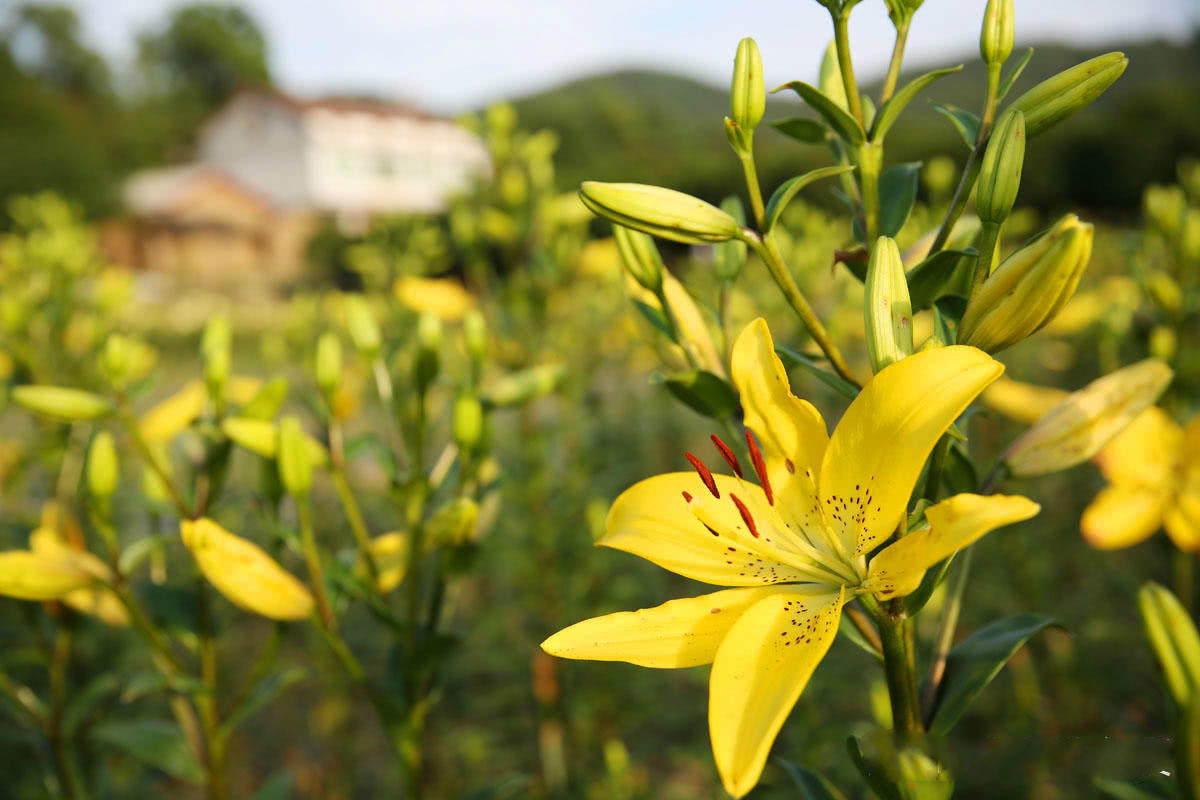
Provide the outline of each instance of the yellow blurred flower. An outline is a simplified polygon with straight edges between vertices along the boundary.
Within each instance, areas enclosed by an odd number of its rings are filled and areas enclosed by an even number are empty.
[[[475,298],[458,282],[450,279],[434,279],[411,276],[400,276],[394,286],[394,293],[402,305],[416,312],[430,312],[447,321],[458,321],[470,310],[476,306]]]
[[[207,403],[207,391],[203,382],[199,380],[191,380],[178,391],[160,402],[145,413],[138,424],[142,436],[149,441],[168,441],[184,430],[205,411]]]
[[[1144,411],[1097,455],[1096,462],[1111,485],[1099,493],[1085,511],[1081,520],[1081,530],[1087,542],[1098,549],[1115,549],[1130,546],[1147,538],[1161,527],[1182,551],[1200,551],[1200,414],[1182,428],[1160,408],[1152,407]]]

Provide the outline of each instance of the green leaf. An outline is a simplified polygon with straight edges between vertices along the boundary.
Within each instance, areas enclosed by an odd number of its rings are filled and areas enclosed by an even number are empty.
[[[288,800],[292,795],[294,780],[292,775],[285,770],[280,770],[267,779],[253,796],[251,800]]]
[[[121,687],[120,681],[113,673],[105,673],[90,682],[82,689],[73,693],[70,700],[64,708],[61,725],[64,735],[70,736],[101,702],[119,691]]]
[[[472,792],[464,800],[510,800],[519,796],[528,796],[530,778],[522,775],[515,775],[506,777]]]
[[[919,174],[921,166],[921,162],[909,162],[894,165],[885,172],[879,182],[880,208],[880,234],[894,237],[907,220],[916,201]]]
[[[1015,652],[1035,634],[1048,627],[1059,625],[1053,618],[1035,614],[1023,614],[1002,619],[988,624],[955,646],[949,654],[943,679],[937,691],[929,732],[937,737],[948,733],[959,720],[969,705],[1000,671]]]
[[[776,353],[780,358],[785,368],[789,372],[796,367],[800,367],[820,380],[845,398],[852,400],[857,397],[858,389],[841,377],[822,368],[810,357],[784,346],[776,346]]]
[[[904,598],[905,611],[910,616],[914,616],[922,610],[935,590],[946,579],[955,554],[953,554],[937,565],[927,569],[918,588]]]
[[[1033,56],[1034,48],[1030,47],[1006,75],[1001,79],[998,89],[997,102],[1002,101],[1008,92],[1019,77]]]
[[[133,676],[126,684],[120,695],[120,702],[127,704],[154,693],[165,692],[184,694],[195,697],[210,693],[210,687],[198,679],[183,675],[167,677],[158,672],[142,672]]]
[[[821,775],[804,767],[781,758],[774,759],[789,775],[799,790],[799,797],[803,800],[845,800],[845,795]]]
[[[979,476],[974,464],[966,454],[964,446],[959,442],[953,442],[948,450],[947,457],[943,470],[942,482],[948,495],[976,492],[979,486]]]
[[[815,110],[838,135],[849,144],[857,146],[866,141],[865,133],[857,120],[817,88],[801,81],[792,81],[772,90],[772,93],[791,88],[811,107]]]
[[[788,137],[804,143],[817,144],[824,142],[830,131],[826,125],[818,120],[802,117],[792,117],[786,119],[770,122],[769,125]]]
[[[855,167],[838,165],[820,168],[790,179],[776,189],[766,206],[765,213],[765,233],[769,233],[787,206],[799,191],[814,181],[852,171]]]
[[[697,369],[693,369],[666,376],[663,380],[668,390],[679,400],[698,413],[716,420],[727,419],[737,414],[739,403],[737,393],[727,381],[708,371]]]
[[[674,343],[676,340],[672,332],[672,327],[664,312],[660,309],[649,305],[639,300],[634,300],[634,305],[638,310],[650,323],[654,327],[670,340]]]
[[[916,96],[920,92],[935,80],[963,69],[962,64],[952,68],[948,68],[932,71],[920,76],[897,91],[879,111],[869,137],[872,142],[882,142],[890,128],[895,122],[906,107]]]
[[[958,326],[965,311],[967,303],[967,297],[951,294],[939,298],[933,306],[946,325],[950,327],[955,333],[955,339]]]
[[[948,118],[957,130],[968,149],[974,149],[978,135],[979,126],[981,122],[978,116],[967,110],[951,104],[935,104],[934,109]]]
[[[930,307],[941,297],[948,294],[966,295],[969,291],[977,252],[973,247],[961,250],[942,250],[928,257],[910,270],[907,275],[911,303],[914,313]]]
[[[175,724],[164,720],[145,719],[141,720],[105,723],[92,728],[91,735],[96,741],[113,746],[140,761],[180,779],[195,783],[203,783],[204,771],[195,756],[189,748],[184,736]]]
[[[134,590],[144,608],[148,609],[153,621],[158,625],[174,632],[196,633],[198,629],[199,609],[199,598],[195,588],[158,584],[148,581],[135,583]]]
[[[904,800],[894,785],[888,780],[886,772],[880,763],[865,756],[856,737],[850,736],[847,740],[847,749],[851,758],[863,779],[874,793],[882,800]]]
[[[843,614],[840,620],[838,632],[855,645],[871,656],[882,664],[883,660],[882,654],[875,649],[866,639],[854,624],[850,620],[846,614]]]
[[[1177,800],[1178,794],[1175,781],[1164,776],[1148,776],[1127,781],[1095,776],[1093,782],[1097,789],[1116,800]]]
[[[131,543],[122,550],[119,556],[118,564],[122,575],[128,575],[134,572],[151,553],[163,547],[169,537],[162,535],[152,535],[140,538]]]
[[[218,729],[217,736],[223,738],[228,737],[236,727],[267,705],[285,689],[295,683],[305,678],[308,674],[306,669],[299,667],[291,667],[272,674],[257,683],[245,701],[228,716]]]

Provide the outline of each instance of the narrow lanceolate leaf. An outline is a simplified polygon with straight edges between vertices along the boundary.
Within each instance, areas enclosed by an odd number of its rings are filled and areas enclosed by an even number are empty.
[[[769,233],[793,198],[806,186],[820,179],[839,175],[853,170],[854,166],[846,165],[840,165],[820,168],[790,179],[780,186],[772,195],[765,209],[765,233]]]
[[[836,392],[847,399],[852,401],[858,394],[858,389],[854,386],[837,375],[822,368],[810,357],[784,346],[778,346],[774,349],[787,371],[799,367],[820,380]]]
[[[818,113],[841,138],[849,144],[857,146],[866,141],[866,135],[858,121],[835,102],[815,87],[801,81],[792,81],[774,89],[772,93],[791,88],[811,107]]]
[[[291,667],[276,672],[259,682],[245,701],[227,717],[218,729],[217,735],[222,738],[227,738],[236,727],[263,708],[279,695],[283,690],[307,676],[307,670],[301,667]]]
[[[1022,73],[1032,57],[1035,49],[1030,46],[1017,62],[1001,80],[999,85],[997,98],[998,102],[1002,100]]]
[[[123,751],[134,758],[177,778],[194,783],[203,783],[204,771],[189,747],[181,731],[175,724],[162,720],[147,719],[128,722],[107,722],[92,729],[91,734],[94,739]]]
[[[927,258],[908,272],[907,277],[912,307],[915,312],[931,307],[939,298],[949,294],[955,294],[966,297],[970,290],[970,282],[977,252],[973,247],[960,250],[942,250]]]
[[[869,138],[874,142],[882,142],[890,128],[910,102],[925,88],[931,83],[937,79],[961,70],[964,66],[959,66],[932,71],[920,76],[899,90],[880,109],[877,115]]]
[[[887,236],[895,236],[907,220],[915,203],[921,162],[909,162],[894,165],[887,170],[880,179],[879,189],[880,199],[880,234]]]
[[[1187,707],[1200,686],[1200,638],[1189,614],[1173,593],[1156,582],[1150,581],[1143,585],[1138,592],[1138,603],[1143,622],[1144,631],[1159,664],[1169,691],[1180,709]]]
[[[1002,619],[985,626],[952,648],[946,663],[946,670],[935,701],[929,732],[936,736],[944,735],[952,729],[970,704],[1000,671],[1012,656],[1035,634],[1048,627],[1059,625],[1053,618],[1034,614],[1025,614]]]
[[[801,800],[845,800],[845,795],[841,792],[822,776],[815,772],[804,767],[781,758],[775,758],[776,762],[781,765],[792,779],[798,789]]]
[[[810,144],[819,144],[825,141],[829,132],[829,128],[818,120],[802,117],[792,117],[777,121],[769,122],[770,126],[787,136],[798,141]]]
[[[935,104],[934,109],[945,116],[954,126],[968,149],[974,149],[976,142],[981,121],[978,116],[967,110],[951,104]]]
[[[1148,776],[1128,781],[1096,776],[1093,780],[1094,787],[1115,800],[1179,800],[1174,779],[1164,776]]]
[[[708,371],[697,369],[693,369],[673,374],[667,377],[664,382],[669,391],[679,400],[698,413],[716,420],[728,419],[735,415],[739,407],[737,395],[727,381]]]

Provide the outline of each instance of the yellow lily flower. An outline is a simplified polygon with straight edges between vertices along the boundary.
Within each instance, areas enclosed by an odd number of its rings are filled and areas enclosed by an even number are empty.
[[[859,594],[874,593],[881,601],[913,592],[926,569],[996,527],[1033,516],[1039,507],[1025,498],[960,494],[927,509],[928,526],[910,533],[868,561],[868,555],[896,531],[925,460],[941,435],[983,388],[1000,376],[1003,366],[975,347],[951,346],[912,355],[879,371],[850,405],[831,437],[817,409],[792,394],[765,322],[759,318],[738,337],[732,356],[732,373],[744,408],[748,442],[758,485],[744,479],[739,461],[716,436],[714,442],[735,475],[715,475],[689,452],[697,472],[660,475],[637,483],[615,500],[600,544],[633,553],[686,577],[732,588],[635,612],[624,612],[585,620],[550,637],[541,646],[551,654],[566,658],[624,661],[650,667],[687,667],[711,663],[709,725],[715,760],[726,790],[740,798],[756,785],[776,735],[835,636],[843,604]]]
[[[1110,484],[1096,496],[1081,518],[1081,530],[1087,542],[1100,549],[1119,549],[1141,542],[1163,527],[1176,546],[1185,551],[1200,551],[1200,415],[1195,416],[1186,427],[1181,427],[1160,408],[1153,406],[1144,411],[1097,455],[1095,460]]]

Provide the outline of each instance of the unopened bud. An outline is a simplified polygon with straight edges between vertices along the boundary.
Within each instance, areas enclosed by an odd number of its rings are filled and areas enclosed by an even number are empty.
[[[714,244],[714,270],[718,279],[725,283],[731,283],[735,281],[746,261],[748,248],[745,242],[735,239]],[[721,209],[734,218],[739,225],[745,225],[745,212],[740,199],[735,194],[725,198],[721,204]]]
[[[1162,309],[1172,315],[1178,314],[1182,311],[1184,299],[1182,289],[1178,282],[1169,274],[1161,270],[1155,270],[1148,275],[1147,287],[1151,296]]]
[[[1012,103],[1009,108],[1022,111],[1025,116],[1026,135],[1032,138],[1091,103],[1120,77],[1129,62],[1124,53],[1112,52],[1089,60],[1056,75],[1036,85]]]
[[[422,314],[418,321],[417,332],[418,346],[415,357],[414,372],[414,382],[419,392],[424,393],[436,378],[440,370],[440,360],[439,351],[442,335],[442,322],[436,315],[428,312]]]
[[[1190,703],[1196,688],[1200,687],[1200,637],[1190,615],[1174,594],[1156,582],[1149,581],[1138,590],[1138,604],[1147,638],[1161,667],[1167,687],[1176,703],[1182,708]]]
[[[285,489],[292,495],[303,495],[309,492],[312,482],[312,467],[304,433],[297,418],[289,416],[281,420],[279,427],[279,438],[277,460],[281,481]]]
[[[201,573],[229,601],[244,609],[272,619],[285,620],[303,619],[312,612],[314,601],[307,587],[281,566],[257,545],[230,532],[208,518],[182,520],[180,529],[182,541],[191,553]]]
[[[327,397],[331,395],[337,387],[341,379],[342,361],[341,345],[336,334],[328,330],[319,337],[316,348],[315,369],[317,383],[323,394]]]
[[[437,509],[426,527],[432,541],[444,545],[457,546],[468,543],[472,538],[479,509],[477,504],[469,498],[458,498]]]
[[[448,321],[456,321],[461,319],[477,305],[475,298],[458,281],[446,278],[435,279],[406,275],[397,279],[393,291],[400,303],[411,310],[419,313],[431,312]]]
[[[419,317],[417,329],[417,337],[421,347],[432,350],[437,350],[441,345],[443,326],[440,318],[434,314],[426,312]]]
[[[479,398],[473,394],[462,394],[457,398],[453,409],[452,430],[455,442],[462,451],[471,452],[480,440],[483,429],[483,409]]]
[[[761,120],[765,110],[765,89],[761,58],[757,44],[752,38],[746,37],[739,42],[735,57],[730,97],[730,116],[733,121],[748,137]]]
[[[848,110],[848,103],[835,42],[831,40],[823,55],[819,73],[819,82],[818,87],[823,94],[844,110]]]
[[[1073,295],[1090,258],[1094,228],[1070,213],[1047,232],[1011,255],[999,265],[970,298],[959,329],[958,343],[976,347],[990,353],[998,352],[1033,334],[1053,318]]]
[[[984,15],[980,41],[980,50],[983,61],[989,65],[999,65],[1006,61],[1012,51],[1014,42],[1014,15],[1013,0],[988,0]]]
[[[898,28],[903,26],[908,23],[915,12],[923,4],[924,0],[885,0],[886,5],[889,17],[893,23]]]
[[[867,345],[873,370],[877,373],[887,366],[913,353],[912,310],[904,267],[898,247],[891,237],[881,236],[877,240],[870,257],[865,283],[864,308]]]
[[[483,399],[485,404],[492,407],[509,407],[521,405],[535,398],[546,395],[553,391],[566,372],[562,365],[548,364],[534,367],[508,375],[488,385],[484,390]]]
[[[984,405],[1014,420],[1028,424],[1032,424],[1065,400],[1070,393],[1060,389],[1021,382],[1002,376],[986,388],[979,397]]]
[[[613,228],[615,242],[622,261],[628,271],[639,284],[648,290],[657,294],[661,291],[663,267],[661,257],[651,237],[645,233],[615,224]]]
[[[275,423],[268,420],[238,417],[228,417],[221,421],[221,430],[231,441],[248,450],[267,459],[275,459],[279,451],[279,428]],[[328,452],[322,444],[307,434],[302,433],[305,444],[308,462],[313,467],[322,466],[328,462]]]
[[[618,224],[664,238],[691,244],[705,244],[728,240],[739,235],[739,226],[733,218],[715,206],[684,193],[660,187],[641,184],[586,181],[580,187],[580,197],[583,203],[596,214]]]
[[[373,538],[368,545],[368,549],[377,569],[376,587],[378,591],[385,594],[393,590],[401,584],[406,574],[409,561],[410,538],[407,532],[392,531]]]
[[[58,599],[68,593],[91,585],[96,578],[70,559],[44,555],[25,550],[0,551],[0,595],[25,600],[47,600]]]
[[[12,401],[25,408],[58,419],[68,421],[81,421],[98,419],[113,410],[111,404],[104,398],[98,395],[73,388],[43,385],[27,385],[14,388],[11,393]]]
[[[1063,402],[1047,413],[1008,448],[1003,459],[1014,475],[1023,476],[1039,475],[1066,469],[1092,457],[1141,413],[1153,404],[1171,381],[1173,372],[1166,364],[1155,359],[1147,359],[1104,376],[1068,396]]]
[[[1148,349],[1151,356],[1166,361],[1173,359],[1178,349],[1178,338],[1174,329],[1165,325],[1158,325],[1152,329],[1149,338]]]
[[[471,359],[478,363],[483,361],[487,354],[488,344],[488,333],[487,324],[483,314],[476,309],[472,309],[463,317],[463,339],[466,350]]]
[[[89,490],[95,498],[109,498],[115,491],[119,480],[119,462],[112,434],[107,431],[101,431],[94,437],[88,452],[87,465],[87,481]]]
[[[204,385],[198,381],[191,381],[183,386],[179,391],[165,399],[145,413],[139,422],[139,429],[142,436],[151,441],[167,441],[186,428],[204,412],[207,402]]]
[[[381,336],[378,324],[365,298],[360,295],[347,295],[344,299],[343,309],[346,329],[355,347],[368,359],[372,359],[379,354],[381,343]]]
[[[273,418],[278,412],[286,397],[288,386],[287,379],[281,376],[276,376],[265,383],[254,394],[239,410],[239,415],[243,417],[263,420]]]
[[[1025,122],[1023,113],[1019,110],[1011,110],[1002,117],[991,135],[982,164],[976,191],[976,204],[978,216],[985,222],[997,224],[1002,223],[1010,214],[1017,195],[1021,179],[1025,148]]]
[[[228,318],[224,316],[215,316],[206,324],[201,341],[201,353],[204,361],[205,379],[211,391],[217,396],[221,396],[226,382],[230,376],[232,356],[232,333]]]

